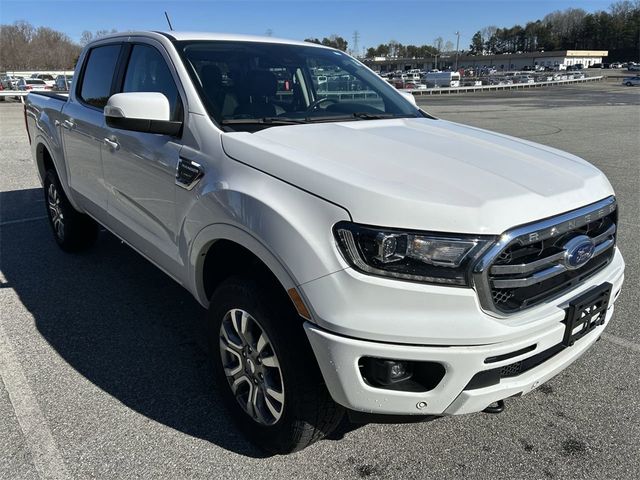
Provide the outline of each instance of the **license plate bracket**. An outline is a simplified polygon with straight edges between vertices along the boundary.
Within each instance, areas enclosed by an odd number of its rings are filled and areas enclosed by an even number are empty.
[[[575,342],[590,332],[598,326],[604,323],[612,289],[612,284],[607,282],[586,292],[570,301],[564,321],[566,325],[564,336],[562,344],[568,347],[572,346]]]

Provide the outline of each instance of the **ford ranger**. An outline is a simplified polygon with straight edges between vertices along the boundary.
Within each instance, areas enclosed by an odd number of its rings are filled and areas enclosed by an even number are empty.
[[[538,144],[434,118],[354,58],[336,49],[302,42],[224,34],[142,32],[111,35],[89,43],[80,55],[68,98],[52,93],[30,93],[25,102],[25,119],[54,237],[61,249],[73,253],[94,244],[101,224],[189,291],[206,310],[212,366],[218,390],[240,429],[257,445],[279,454],[295,451],[330,433],[347,413],[353,421],[404,421],[504,409],[504,399],[525,395],[569,366],[599,338],[611,318],[623,281],[624,262],[616,245],[618,208],[611,185],[599,170],[574,155]]]

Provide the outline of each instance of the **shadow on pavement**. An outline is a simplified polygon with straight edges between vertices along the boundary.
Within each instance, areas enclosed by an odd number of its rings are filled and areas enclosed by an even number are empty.
[[[0,267],[7,281],[6,287],[13,288],[34,318],[38,330],[62,358],[92,383],[140,414],[189,435],[209,441],[226,449],[246,456],[261,457],[266,456],[245,440],[233,425],[216,391],[205,348],[204,310],[186,290],[109,233],[103,232],[95,246],[86,253],[73,255],[63,253],[55,244],[47,221],[41,219],[23,223],[12,223],[20,218],[36,218],[45,215],[41,188],[0,193],[0,222],[6,223],[0,230]]]

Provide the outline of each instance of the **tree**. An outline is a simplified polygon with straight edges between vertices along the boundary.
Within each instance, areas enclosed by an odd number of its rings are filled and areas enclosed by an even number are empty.
[[[471,41],[470,50],[472,54],[478,55],[483,53],[484,47],[484,40],[481,31],[477,31],[473,36]]]
[[[348,50],[347,49],[348,43],[343,37],[334,34],[329,37],[324,37],[321,41],[316,38],[308,38],[304,40],[313,43],[317,43],[344,51]]]
[[[531,51],[569,49],[609,50],[609,61],[621,61],[633,59],[640,60],[640,0],[621,0],[612,3],[607,11],[599,11],[587,14],[584,10],[573,8],[549,13],[543,19],[529,22],[523,27],[519,25],[501,28],[493,26],[480,30],[484,43],[484,49],[491,53],[515,53],[519,51]]]
[[[437,52],[440,53],[443,49],[443,47],[444,41],[442,37],[437,37],[434,41],[433,45]]]
[[[10,25],[4,24],[0,26],[0,50],[2,54],[0,58],[0,70],[4,71],[27,70],[41,69],[46,70],[73,69],[80,51],[80,46],[76,44],[64,33],[45,27],[36,28],[27,22],[19,21]]]
[[[82,32],[80,39],[80,44],[84,46],[93,40],[93,36],[92,32],[86,30]]]

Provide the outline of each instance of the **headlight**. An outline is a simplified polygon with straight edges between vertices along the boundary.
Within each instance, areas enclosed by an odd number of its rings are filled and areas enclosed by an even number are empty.
[[[340,222],[334,226],[334,234],[340,249],[347,262],[359,271],[370,274],[419,282],[463,286],[469,285],[468,276],[468,268],[490,244],[494,237],[486,236],[466,236],[454,234],[411,232],[359,225],[347,222]]]

